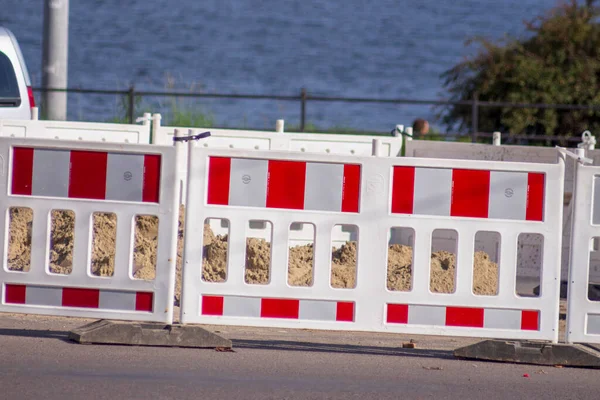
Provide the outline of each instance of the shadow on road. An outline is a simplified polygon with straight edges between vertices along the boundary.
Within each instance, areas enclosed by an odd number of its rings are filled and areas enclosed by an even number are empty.
[[[0,328],[0,336],[28,337],[35,338],[47,338],[63,340],[68,342],[69,331],[41,330],[14,329]]]
[[[280,350],[310,352],[339,353],[350,354],[373,355],[403,356],[429,358],[454,359],[453,352],[445,350],[409,349],[398,347],[383,347],[352,345],[338,344],[329,344],[304,342],[269,340],[253,340],[233,339],[233,348],[257,349],[272,350]]]

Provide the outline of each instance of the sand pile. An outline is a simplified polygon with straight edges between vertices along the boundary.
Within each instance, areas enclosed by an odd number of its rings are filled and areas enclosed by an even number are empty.
[[[114,264],[117,220],[115,214],[95,213],[93,225],[91,271],[96,276],[113,276]],[[71,211],[52,211],[50,269],[52,273],[67,274],[72,272],[75,217]],[[149,280],[155,279],[158,229],[158,218],[151,216],[136,217],[136,228],[134,246],[133,273],[135,278]],[[10,213],[10,234],[8,254],[8,269],[18,271],[29,271],[31,247],[32,211],[26,208],[11,208]],[[204,264],[202,274],[204,281],[221,282],[226,280],[227,236],[215,236],[209,226],[204,225]],[[267,284],[270,279],[271,244],[262,239],[248,238],[246,245],[246,262],[245,281],[251,284]],[[411,290],[412,258],[412,247],[392,244],[388,249],[387,286],[389,290],[404,291]],[[348,242],[337,249],[332,249],[332,286],[336,288],[354,288],[356,284],[356,242]],[[311,286],[313,282],[313,245],[295,246],[289,250],[288,283],[293,286]],[[431,272],[430,291],[440,293],[450,293],[454,292],[455,255],[441,251],[431,254]],[[485,252],[475,252],[474,293],[482,295],[497,294],[498,268]],[[179,220],[177,266],[177,277],[175,303],[179,305],[181,289],[181,263],[183,246],[184,210],[181,206]]]
[[[412,248],[404,245],[391,245],[388,250],[388,270],[387,286],[390,291],[411,291],[412,259]],[[337,249],[332,249],[332,268],[331,285],[336,288],[354,288],[356,284],[356,269],[357,255],[356,242],[348,242]],[[263,239],[251,238],[247,240],[246,255],[246,283],[265,284],[269,283],[270,244]],[[453,293],[455,289],[456,256],[443,250],[431,254],[431,268],[430,291],[437,293]],[[288,283],[293,286],[311,286],[313,279],[313,244],[289,248]],[[210,282],[224,282],[226,277],[227,236],[212,236],[212,240],[204,248],[204,260],[203,279]],[[475,253],[473,278],[474,282],[474,293],[480,295],[493,295],[497,294],[498,274],[498,265],[491,261],[486,253],[480,251]],[[213,234],[205,224],[205,237]]]

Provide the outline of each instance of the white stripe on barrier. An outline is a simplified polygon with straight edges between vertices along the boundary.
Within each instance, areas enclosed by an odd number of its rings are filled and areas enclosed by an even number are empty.
[[[242,317],[252,317],[256,318],[260,317],[260,299],[256,298],[252,298],[235,296],[229,296],[224,299],[223,312],[224,315]]]
[[[344,171],[344,165],[340,164],[320,163],[306,163],[306,187],[304,195],[304,205],[306,209],[328,211],[338,211],[342,209],[342,197],[339,193],[343,193]]]
[[[425,168],[415,168],[414,199],[414,214],[429,215],[450,216],[452,185],[452,169]]]
[[[445,325],[446,313],[445,307],[441,306],[433,306],[413,305],[408,306],[408,316],[407,323],[415,325],[430,325],[441,326]]]
[[[57,197],[68,197],[70,162],[70,152],[64,150],[38,149],[34,151],[33,164],[32,189],[31,188],[32,195],[38,196]]]
[[[268,170],[268,162],[265,160],[239,159],[233,159],[231,162],[231,172],[229,184],[229,204],[240,206],[245,206],[264,207],[266,203],[266,193]]]
[[[492,309],[485,311],[484,320],[484,327],[492,329],[512,329],[516,330],[521,329],[522,312],[519,310]]]
[[[136,154],[127,154],[109,153],[107,161],[106,192],[106,200],[135,201],[139,202],[143,200],[144,172],[144,156]]]
[[[489,217],[503,219],[522,220],[526,219],[527,204],[528,174],[522,173],[492,171],[490,175]]]
[[[62,288],[49,287],[27,286],[26,291],[25,304],[35,305],[52,306],[62,306]]]

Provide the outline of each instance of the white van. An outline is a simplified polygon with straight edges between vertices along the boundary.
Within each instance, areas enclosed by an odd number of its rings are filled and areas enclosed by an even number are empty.
[[[0,119],[31,119],[31,108],[36,106],[31,85],[30,77],[19,46],[15,37],[9,29],[0,26]]]

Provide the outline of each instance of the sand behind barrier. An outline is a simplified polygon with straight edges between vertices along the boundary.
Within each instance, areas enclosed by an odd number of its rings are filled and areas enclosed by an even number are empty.
[[[150,280],[155,278],[158,229],[158,218],[151,216],[142,216],[135,219],[136,228],[134,240],[133,272],[134,278]],[[112,276],[114,272],[114,259],[117,221],[115,215],[98,213],[94,217],[91,264],[91,273],[100,276]],[[52,244],[49,256],[50,271],[54,273],[69,274],[73,267],[72,253],[74,241],[74,229],[75,217],[72,212],[52,211],[51,238]],[[24,208],[11,208],[10,213],[11,218],[8,258],[8,268],[17,271],[29,271],[31,247],[32,210]],[[226,279],[227,236],[215,236],[208,224],[204,225],[203,280],[220,283]],[[387,289],[395,291],[410,291],[412,283],[412,247],[394,244],[388,247],[387,278]],[[270,279],[270,243],[262,239],[248,238],[246,244],[246,262],[245,281],[250,284],[267,284]],[[331,283],[334,288],[354,288],[356,284],[356,263],[357,249],[356,242],[348,242],[337,249],[332,249],[332,262]],[[456,256],[443,250],[431,254],[430,291],[438,293],[453,293],[455,288]],[[288,283],[293,286],[311,286],[313,282],[313,246],[309,244],[289,248]],[[493,295],[497,293],[498,277],[498,267],[485,252],[475,252],[473,273],[474,293],[480,295]],[[181,207],[179,217],[177,271],[175,302],[179,305],[181,290],[181,262],[183,246],[184,220],[184,209]]]

